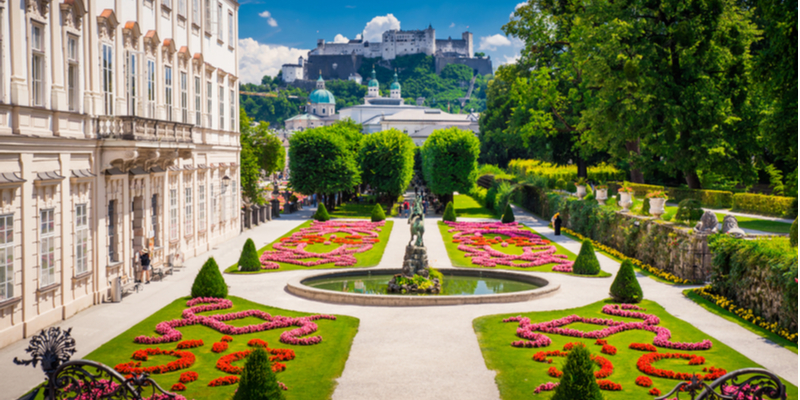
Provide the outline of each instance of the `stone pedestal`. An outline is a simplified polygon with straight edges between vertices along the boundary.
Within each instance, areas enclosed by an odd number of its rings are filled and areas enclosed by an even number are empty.
[[[389,292],[400,293],[404,291],[408,293],[425,293],[438,294],[441,289],[441,284],[437,278],[433,279],[432,286],[425,288],[420,288],[415,284],[404,284],[398,283],[398,278],[413,279],[415,275],[421,276],[427,280],[429,276],[427,249],[423,246],[407,245],[403,262],[402,273],[397,275],[390,280],[388,286]]]

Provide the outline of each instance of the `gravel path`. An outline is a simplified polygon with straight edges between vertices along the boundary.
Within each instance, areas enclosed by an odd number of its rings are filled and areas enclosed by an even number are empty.
[[[333,395],[333,399],[499,399],[494,371],[487,370],[472,327],[474,318],[492,314],[566,309],[583,306],[606,298],[613,278],[582,278],[553,273],[530,273],[560,284],[560,290],[544,298],[518,303],[428,307],[374,307],[321,303],[295,297],[284,290],[285,282],[290,278],[315,274],[320,271],[297,270],[253,276],[224,276],[231,287],[230,294],[271,306],[307,312],[343,314],[360,318],[360,325],[342,376]],[[145,292],[129,296],[121,303],[96,306],[60,324],[65,327],[73,327],[79,350],[75,358],[83,356],[175,299],[188,293],[194,275],[208,255],[214,255],[222,269],[236,261],[246,237],[253,237],[259,247],[276,239],[303,222],[314,210],[305,210],[288,218],[277,220],[252,230],[206,254],[187,262],[188,268],[165,281],[150,285]],[[658,302],[674,315],[689,322],[791,382],[797,385],[798,355],[767,341],[737,325],[706,311],[682,295],[683,288],[666,285],[643,276],[638,277],[647,298]],[[10,396],[14,399],[39,382],[41,376],[30,368],[14,366],[10,360],[15,356],[23,356],[27,341],[21,341],[0,350],[0,373]],[[405,218],[397,218],[382,261],[377,268],[400,268],[410,235]],[[431,264],[437,268],[451,268],[435,217],[426,219],[425,241]],[[579,253],[580,243],[563,236],[555,236],[545,222],[514,206],[517,220],[575,253]],[[598,253],[602,269],[613,274],[620,266],[613,260]]]

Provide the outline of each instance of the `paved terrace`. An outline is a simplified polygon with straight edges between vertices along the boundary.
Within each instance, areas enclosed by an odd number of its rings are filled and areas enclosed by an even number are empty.
[[[491,314],[565,309],[583,306],[607,298],[612,279],[582,278],[552,273],[530,273],[561,284],[561,289],[550,296],[523,303],[422,307],[374,307],[320,303],[296,297],[284,291],[285,282],[290,278],[317,274],[319,270],[301,270],[246,276],[224,275],[231,288],[230,294],[271,306],[307,312],[351,315],[360,319],[360,325],[342,376],[333,395],[333,399],[459,399],[468,398],[499,399],[494,372],[486,368],[472,325],[474,318]],[[297,226],[310,216],[313,210],[305,210],[253,229],[207,253],[186,262],[188,267],[163,281],[146,286],[145,291],[126,297],[120,304],[104,304],[93,307],[58,325],[71,328],[79,346],[74,358],[80,358],[174,300],[189,293],[193,278],[207,257],[214,256],[223,269],[237,261],[244,241],[252,237],[258,247],[271,242]],[[639,280],[647,298],[658,302],[675,316],[687,321],[796,385],[798,381],[797,355],[701,308],[681,293],[686,287],[675,287],[659,283],[640,275]],[[15,366],[11,360],[16,356],[23,356],[27,341],[21,341],[0,350],[0,370],[7,396],[16,398],[41,381],[42,376],[28,367]],[[410,234],[405,220],[398,217],[379,268],[399,268]],[[451,268],[444,244],[436,224],[437,219],[426,219],[426,243],[431,264],[437,268]],[[546,223],[521,209],[514,207],[517,220],[577,254],[581,244],[564,236],[556,236]],[[620,265],[610,258],[597,254],[603,270],[615,274]]]

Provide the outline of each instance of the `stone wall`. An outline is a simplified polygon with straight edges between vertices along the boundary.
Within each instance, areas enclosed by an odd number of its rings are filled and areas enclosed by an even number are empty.
[[[314,81],[318,78],[321,70],[323,79],[327,80],[334,79],[347,80],[351,74],[358,72],[364,57],[360,55],[317,55],[309,54],[306,70],[306,79]]]
[[[482,75],[491,74],[493,73],[491,58],[470,58],[448,57],[443,57],[437,56],[435,59],[436,74],[440,74],[445,67],[450,64],[460,64],[468,66]]]

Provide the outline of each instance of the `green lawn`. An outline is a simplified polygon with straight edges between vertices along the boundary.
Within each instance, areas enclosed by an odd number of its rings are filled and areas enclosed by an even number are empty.
[[[684,295],[705,309],[719,316],[737,324],[764,338],[769,340],[795,353],[798,353],[798,344],[790,341],[782,337],[754,324],[744,320],[733,313],[719,306],[697,294],[691,289],[683,290]]]
[[[328,210],[329,215],[333,218],[371,218],[373,207],[374,209],[374,204],[368,204],[367,202],[370,196],[362,196],[362,202],[352,201],[344,204],[336,208],[334,211]],[[390,207],[382,205],[384,212],[387,217],[394,217],[398,215],[400,206],[402,202],[402,196],[399,198],[400,202],[396,202]]]
[[[454,267],[483,268],[487,268],[473,264],[470,258],[465,256],[466,253],[458,250],[458,243],[453,243],[454,234],[448,232],[448,226],[440,221],[438,225],[451,262]],[[492,268],[523,271],[553,272],[553,268],[556,264],[552,263],[541,266],[524,268],[518,267],[511,267],[503,265],[499,265]],[[509,254],[522,254],[523,248],[512,246],[504,248],[499,244],[495,244],[491,247],[496,250]],[[552,241],[551,244],[556,246],[557,250],[556,254],[562,254],[567,255],[567,260],[574,261],[578,256]],[[575,275],[583,277],[607,277],[612,275],[602,270],[599,275],[594,276],[580,275]],[[497,237],[506,238],[506,235],[483,235],[488,238]],[[524,225],[519,225],[524,229],[535,233],[537,232]]]
[[[232,265],[225,270],[225,273],[238,274],[254,274],[276,272],[301,269],[319,269],[342,268],[351,268],[372,267],[378,265],[381,259],[388,241],[393,225],[394,221],[387,220],[378,235],[380,242],[376,243],[371,250],[364,253],[354,254],[358,261],[355,265],[346,267],[339,267],[331,263],[308,267],[304,266],[286,263],[279,263],[280,269],[263,270],[252,272],[246,272],[238,271],[238,263]],[[322,244],[312,244],[305,247],[306,250],[312,252],[329,252],[334,250],[341,245],[335,244],[328,245]],[[282,237],[289,237],[296,232],[311,225],[312,221],[308,220]],[[267,250],[273,250],[273,245],[280,242],[280,238],[257,251],[259,256]],[[330,239],[330,234],[325,237]]]
[[[553,364],[540,363],[532,360],[532,356],[539,351],[561,350],[565,343],[582,341],[593,354],[604,356],[613,364],[614,372],[607,379],[622,386],[622,390],[617,392],[607,391],[602,392],[606,399],[647,399],[653,397],[648,394],[649,388],[637,386],[634,380],[639,376],[645,375],[652,379],[653,385],[665,394],[682,381],[646,375],[636,368],[636,362],[645,352],[628,349],[630,343],[653,343],[654,333],[642,330],[630,330],[606,337],[609,344],[617,348],[617,355],[600,354],[600,346],[594,344],[595,339],[584,339],[553,334],[546,334],[553,341],[549,346],[537,349],[512,347],[510,343],[520,339],[516,334],[517,322],[501,322],[505,318],[520,315],[516,314],[482,316],[474,320],[473,324],[487,367],[498,372],[495,379],[503,399],[519,399],[532,397],[534,389],[542,383],[559,381],[547,374],[548,367],[554,366],[563,371],[564,357],[552,357]],[[657,368],[689,373],[701,373],[703,367],[713,366],[731,371],[743,368],[760,366],[716,339],[705,334],[690,324],[672,316],[655,302],[646,300],[640,305],[647,309],[646,313],[658,315],[661,325],[671,330],[673,342],[698,342],[704,339],[712,340],[713,348],[703,351],[687,351],[658,348],[658,353],[683,353],[696,354],[706,358],[705,365],[688,366],[686,360],[664,359],[652,365]],[[637,319],[612,316],[601,313],[602,306],[612,301],[605,300],[580,308],[556,311],[538,312],[522,314],[533,322],[544,322],[575,314],[584,317],[609,318],[620,321],[642,321]],[[601,329],[598,325],[575,323],[567,327],[585,331]],[[798,388],[785,381],[790,399],[797,399]],[[553,392],[543,392],[539,395],[544,399],[550,398]]]
[[[202,325],[189,326],[177,329],[184,335],[182,340],[203,339],[203,346],[188,350],[196,356],[196,363],[189,368],[165,374],[151,375],[165,390],[169,390],[183,372],[194,371],[199,374],[199,380],[186,384],[187,391],[180,393],[188,399],[229,399],[238,385],[209,387],[208,383],[213,379],[228,375],[214,367],[219,358],[233,352],[253,349],[246,344],[250,339],[258,338],[267,342],[270,348],[291,349],[296,353],[296,359],[284,362],[287,370],[277,373],[278,380],[286,384],[290,390],[284,392],[287,399],[323,399],[330,398],[336,385],[335,379],[340,377],[349,354],[353,339],[358,330],[359,319],[347,316],[338,316],[336,321],[322,319],[315,321],[319,329],[313,334],[323,337],[322,343],[308,346],[283,344],[279,340],[280,333],[297,327],[286,328],[241,335],[232,335],[233,341],[229,343],[229,349],[219,354],[211,351],[213,343],[219,342],[223,334]],[[133,338],[140,335],[156,335],[154,329],[159,322],[180,318],[188,298],[182,298],[175,301],[84,357],[113,367],[118,364],[130,361],[134,351],[147,348],[175,349],[177,343],[168,343],[157,345],[143,345],[134,343]],[[253,309],[259,309],[271,314],[292,317],[314,315],[265,306],[235,297],[228,297],[234,303],[233,308],[209,312],[204,315],[222,314]],[[142,362],[143,366],[157,365],[173,361],[174,356],[151,356],[149,361]],[[246,323],[260,323],[264,321],[256,318],[228,321],[231,325],[242,326]],[[233,365],[244,366],[243,360]]]
[[[497,219],[497,218],[492,211],[484,207],[469,195],[461,194],[454,196],[454,204],[456,211],[457,217],[474,218],[482,218]]]

